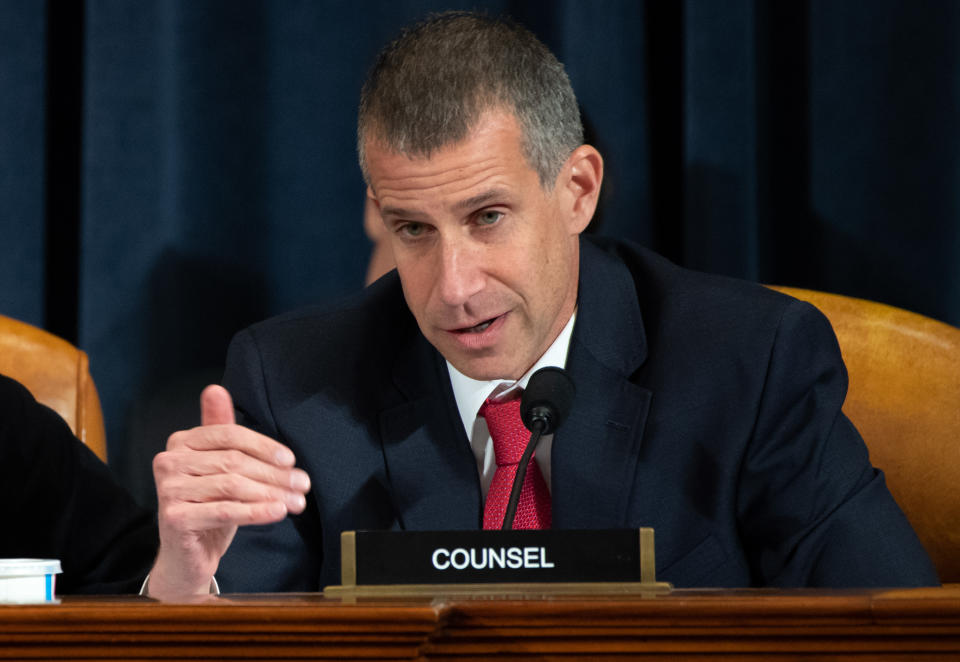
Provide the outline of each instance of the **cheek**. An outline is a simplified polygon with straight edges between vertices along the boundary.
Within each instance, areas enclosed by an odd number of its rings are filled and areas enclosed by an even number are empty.
[[[574,260],[571,256],[571,250],[579,250],[576,246],[571,249],[569,241],[558,241],[543,246],[538,258],[536,269],[531,275],[530,279],[531,287],[536,287],[536,292],[530,292],[539,299],[539,306],[548,317],[558,313],[560,308],[564,306],[571,295],[571,288],[575,288],[575,284],[571,281],[576,279],[576,272]]]

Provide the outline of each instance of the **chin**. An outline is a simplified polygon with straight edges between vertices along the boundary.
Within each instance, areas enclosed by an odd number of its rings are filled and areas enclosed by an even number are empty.
[[[469,377],[478,381],[503,380],[514,380],[522,376],[522,372],[518,375],[514,375],[515,370],[512,370],[507,361],[503,360],[492,359],[469,359],[455,362],[452,359],[451,362],[460,372]]]

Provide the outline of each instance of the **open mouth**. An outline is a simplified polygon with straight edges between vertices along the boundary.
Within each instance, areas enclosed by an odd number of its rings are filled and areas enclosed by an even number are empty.
[[[467,333],[478,333],[482,332],[488,328],[497,318],[492,318],[474,326],[463,330]]]
[[[492,318],[490,318],[475,325],[470,327],[466,327],[454,330],[453,332],[459,334],[479,334],[484,332],[493,324],[503,317],[503,315],[499,315]]]
[[[449,336],[455,340],[460,350],[471,352],[488,351],[498,346],[502,342],[504,326],[509,315],[509,311],[493,317],[486,319],[472,326],[448,330]]]

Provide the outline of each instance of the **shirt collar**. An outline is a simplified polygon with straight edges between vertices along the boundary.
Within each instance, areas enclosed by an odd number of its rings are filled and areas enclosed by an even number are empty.
[[[446,363],[457,405],[468,439],[471,437],[474,422],[481,407],[486,399],[496,390],[498,398],[519,388],[525,388],[532,374],[541,368],[550,366],[564,368],[566,361],[576,315],[575,311],[552,344],[534,365],[518,380],[491,380],[487,381],[475,380],[461,373],[448,360]]]

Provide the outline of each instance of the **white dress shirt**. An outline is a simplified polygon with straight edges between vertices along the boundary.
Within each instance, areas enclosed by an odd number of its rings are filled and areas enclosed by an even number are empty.
[[[464,375],[447,361],[447,367],[459,412],[466,434],[476,458],[483,496],[486,497],[496,466],[492,440],[485,421],[478,413],[485,400],[495,394],[497,398],[505,397],[518,388],[525,388],[532,374],[543,367],[565,367],[576,314],[575,312],[553,343],[529,371],[516,381],[504,380],[478,381]],[[538,443],[534,457],[549,489],[553,489],[551,483],[550,460],[552,447],[552,435],[543,435]]]

